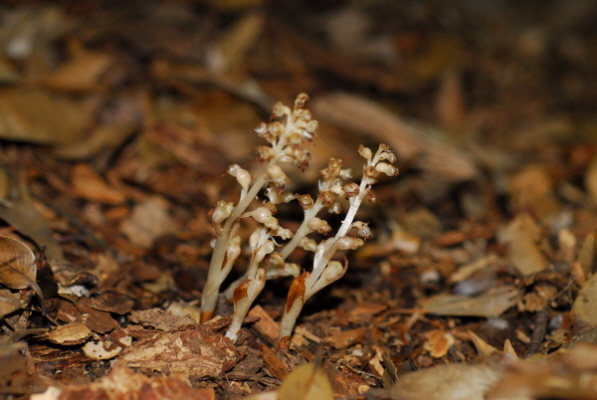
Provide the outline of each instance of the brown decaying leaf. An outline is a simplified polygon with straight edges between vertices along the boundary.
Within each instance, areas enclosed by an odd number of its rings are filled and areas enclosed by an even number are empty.
[[[100,81],[101,77],[115,62],[114,58],[110,54],[101,52],[91,51],[84,49],[79,41],[75,40],[71,40],[68,44],[68,50],[72,58],[60,66],[47,76],[40,81],[43,85],[53,89],[72,91],[82,91],[97,90],[101,89]]]
[[[90,384],[76,384],[59,388],[51,386],[46,392],[31,396],[31,400],[48,400],[52,399],[69,400],[92,399],[119,400],[165,399],[172,400],[185,400],[189,399],[202,400],[214,400],[215,396],[213,389],[194,389],[187,380],[178,376],[157,376],[149,377],[128,368],[123,363],[116,363],[108,375]]]
[[[492,400],[506,399],[527,400],[533,400],[541,398],[574,399],[597,399],[597,346],[593,345],[583,344],[570,350],[560,351],[547,355],[539,355],[507,365],[503,376],[487,394],[485,399]]]
[[[67,324],[58,326],[53,330],[45,334],[45,336],[49,341],[55,344],[66,346],[72,346],[82,344],[90,338],[93,333],[84,323],[77,322]]]
[[[108,185],[103,178],[88,165],[82,163],[77,165],[72,169],[71,181],[74,195],[90,201],[113,205],[121,204],[126,200],[126,196],[120,191]]]
[[[440,365],[400,376],[397,383],[386,391],[392,400],[483,400],[489,389],[499,380],[501,373],[499,369],[487,364],[451,364],[449,365]]]
[[[517,215],[507,226],[503,231],[500,237],[501,242],[507,244],[509,249],[509,256],[511,261],[517,269],[524,277],[544,270],[548,267],[549,263],[537,245],[541,232],[539,227],[530,215],[523,213]]]
[[[93,120],[98,104],[98,99],[92,98],[82,101],[73,101],[65,97],[53,96],[41,90],[19,88],[15,89],[3,89],[0,93],[0,117],[3,123],[0,129],[0,139],[51,145],[65,143],[71,143],[80,139],[85,127]]]
[[[597,274],[594,274],[585,284],[579,293],[573,304],[571,311],[571,315],[574,328],[576,332],[589,327],[597,326],[597,314],[595,310],[597,306]]]
[[[320,120],[333,124],[342,128],[369,135],[386,143],[397,152],[399,157],[404,160],[412,160],[422,169],[452,181],[466,180],[476,176],[478,172],[470,157],[456,148],[433,140],[428,132],[413,125],[407,123],[378,104],[365,98],[343,93],[335,93],[314,99],[311,106],[312,111],[319,116]]]
[[[35,256],[32,250],[19,240],[6,236],[0,236],[0,284],[12,289],[25,289],[36,284],[37,268],[35,264]]]
[[[0,289],[0,319],[5,317],[5,316],[14,312],[25,306],[18,293],[16,293],[7,289]]]
[[[461,316],[478,316],[487,318],[500,316],[503,312],[517,303],[521,295],[521,290],[511,286],[503,286],[491,290],[479,296],[471,297],[460,295],[439,294],[419,301],[422,311],[426,313],[438,315]]]
[[[47,222],[37,209],[29,193],[25,177],[12,170],[12,174],[8,174],[10,182],[10,191],[7,204],[0,204],[0,217],[9,224],[14,226],[22,235],[31,239],[40,247],[47,246],[46,257],[52,261],[59,261],[63,259],[63,253],[61,247],[54,238],[51,230]]]
[[[314,363],[307,363],[298,367],[287,376],[282,383],[278,391],[278,400],[308,400],[312,399],[325,400],[331,400],[334,398],[331,384],[323,367],[318,366]]]
[[[151,336],[141,340],[125,350],[119,358],[129,366],[135,368],[146,368],[156,371],[162,371],[167,370],[171,373],[179,374],[186,377],[192,377],[219,376],[233,366],[237,359],[237,353],[235,347],[229,339],[202,326],[195,329],[175,332],[156,332]]]
[[[163,235],[175,232],[177,228],[175,223],[168,213],[169,204],[166,200],[159,196],[151,196],[135,206],[130,217],[121,223],[121,229],[131,242],[137,246],[144,248],[148,248],[153,244],[154,240]]]
[[[196,325],[196,321],[188,316],[177,316],[158,308],[152,308],[154,309],[134,311],[130,314],[129,319],[132,322],[147,327],[151,327],[165,332],[169,332],[183,329],[187,329]]]

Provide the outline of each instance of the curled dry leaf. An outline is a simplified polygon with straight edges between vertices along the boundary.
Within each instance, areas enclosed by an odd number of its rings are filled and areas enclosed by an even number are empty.
[[[36,283],[37,269],[35,262],[35,256],[33,252],[27,245],[16,239],[6,236],[0,236],[0,284],[11,289],[25,289],[31,287],[40,292],[39,288]]]
[[[308,399],[331,400],[334,398],[331,384],[323,367],[319,366],[314,363],[308,363],[300,366],[290,373],[283,381],[278,392],[278,400],[310,400]]]
[[[595,312],[595,308],[597,304],[597,274],[594,274],[584,285],[573,304],[571,311],[572,320],[574,327],[577,332],[586,328],[597,326],[597,315]]]
[[[468,364],[452,364],[450,365],[440,365],[430,368],[406,374],[398,378],[398,382],[388,390],[389,398],[395,400],[483,400],[486,394],[500,378],[502,373],[499,369],[487,364],[472,365]]]
[[[23,307],[24,305],[17,293],[11,291],[7,289],[0,289],[0,319],[5,317],[6,315],[10,314]]]
[[[540,228],[531,216],[525,213],[521,213],[514,218],[503,231],[500,238],[501,241],[509,246],[510,259],[516,268],[524,277],[544,270],[548,267],[549,263],[537,244],[541,234]]]
[[[516,304],[520,298],[521,294],[521,290],[512,286],[505,285],[488,291],[481,295],[472,297],[461,295],[440,294],[421,300],[420,303],[423,312],[438,315],[463,316],[478,316],[487,318],[500,316],[505,311]]]
[[[93,333],[84,323],[78,322],[75,322],[60,326],[45,335],[50,342],[60,345],[69,346],[78,345],[84,343]]]

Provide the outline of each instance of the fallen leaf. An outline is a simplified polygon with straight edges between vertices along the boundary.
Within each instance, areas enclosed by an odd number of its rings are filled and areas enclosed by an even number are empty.
[[[577,332],[588,327],[597,326],[597,314],[595,310],[597,306],[597,274],[593,274],[587,281],[578,294],[572,306],[571,312],[571,316],[574,328]]]
[[[473,365],[467,364],[452,364],[448,365],[440,365],[399,376],[398,382],[387,390],[388,396],[394,400],[481,400],[485,399],[486,394],[499,379],[501,375],[501,370],[486,364]]]
[[[314,363],[307,363],[298,367],[286,376],[279,389],[278,394],[278,400],[308,400],[312,399],[325,400],[334,400],[333,392],[331,384],[323,367],[318,366]]]
[[[49,145],[74,142],[79,140],[84,130],[92,120],[99,104],[95,97],[84,101],[76,101],[59,96],[52,96],[42,90],[21,88],[15,89],[5,89],[0,91],[0,136],[3,140],[9,140]]]
[[[79,41],[71,40],[69,43],[68,50],[71,54],[71,58],[41,80],[43,85],[53,89],[73,91],[82,91],[97,90],[101,89],[100,81],[101,77],[115,62],[114,58],[110,54],[84,49]]]
[[[93,333],[84,323],[76,322],[58,326],[53,330],[45,334],[45,337],[52,343],[64,346],[72,346],[81,344],[87,341]]]
[[[517,269],[524,277],[544,270],[548,267],[549,263],[537,244],[540,237],[540,228],[529,214],[523,213],[517,215],[500,234],[500,241],[508,245],[509,251],[509,257],[511,261]]]
[[[16,239],[6,236],[0,236],[0,284],[12,289],[25,289],[36,284],[37,268],[35,264],[35,256],[33,252],[27,245]]]
[[[102,178],[87,164],[80,163],[76,165],[72,170],[71,177],[71,181],[73,189],[73,194],[89,201],[113,205],[121,204],[127,199],[124,193],[112,187]]]
[[[479,296],[472,297],[460,295],[440,294],[419,301],[422,311],[426,313],[438,315],[461,316],[478,316],[487,318],[500,316],[505,311],[517,303],[522,293],[520,289],[512,286],[503,286],[489,291]]]
[[[63,255],[61,247],[53,237],[53,233],[47,222],[41,215],[37,209],[29,193],[25,178],[20,173],[9,174],[10,184],[10,192],[5,203],[0,203],[0,217],[9,224],[14,226],[18,232],[34,241],[40,248],[46,246],[47,248],[45,254],[48,259],[52,261],[59,261],[63,260]]]
[[[156,332],[150,336],[135,343],[124,351],[119,358],[129,366],[135,368],[145,368],[157,371],[167,371],[189,377],[221,376],[222,373],[233,367],[237,359],[237,355],[235,347],[229,339],[202,326],[192,329],[175,332]]]
[[[129,239],[134,244],[140,247],[147,248],[151,247],[155,239],[166,234],[176,232],[176,225],[168,213],[168,202],[160,196],[151,196],[135,206],[130,217],[121,223],[121,230]]]
[[[148,377],[141,373],[132,370],[121,363],[116,363],[108,375],[90,384],[75,384],[59,387],[50,387],[44,393],[32,395],[30,400],[70,400],[93,399],[115,400],[134,399],[185,400],[189,399],[202,400],[214,400],[215,396],[213,388],[199,389],[193,388],[188,380],[178,376],[156,376]]]

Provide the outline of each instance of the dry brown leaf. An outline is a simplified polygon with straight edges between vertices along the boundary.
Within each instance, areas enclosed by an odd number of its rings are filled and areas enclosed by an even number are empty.
[[[127,199],[124,193],[108,185],[105,180],[98,175],[88,164],[79,163],[72,170],[71,181],[73,189],[73,194],[90,201],[113,205],[121,204]]]
[[[27,245],[16,239],[5,236],[0,236],[0,284],[12,289],[25,289],[36,285],[37,267],[35,264],[35,256],[33,252]]]
[[[167,332],[190,328],[198,324],[195,320],[188,316],[177,316],[158,308],[154,308],[147,310],[134,311],[129,315],[129,320],[134,323],[139,324],[146,327],[150,327]]]
[[[540,165],[534,164],[525,167],[509,177],[509,185],[508,190],[510,195],[512,208],[514,212],[528,212],[541,220],[552,215],[562,207],[554,193],[554,183],[546,165]]]
[[[580,291],[573,304],[571,311],[571,315],[575,331],[579,331],[590,327],[597,326],[597,313],[594,312],[597,307],[597,274],[594,274],[585,284]]]
[[[49,75],[42,79],[41,83],[46,86],[53,89],[73,91],[84,91],[101,89],[100,82],[101,76],[116,62],[110,54],[94,51],[85,50],[78,41],[72,40],[69,44],[69,48],[72,58],[68,61],[60,66]]]
[[[427,339],[423,346],[424,349],[428,351],[430,355],[434,358],[440,358],[446,355],[450,348],[450,347],[454,345],[455,341],[454,337],[450,333],[439,330],[433,330],[426,332],[422,335]]]
[[[79,160],[88,158],[104,150],[118,148],[123,142],[129,138],[138,127],[138,124],[132,123],[114,124],[106,124],[99,126],[92,131],[88,136],[81,140],[64,144],[58,147],[54,150],[54,154],[60,158],[71,160]]]
[[[307,363],[298,367],[286,376],[278,391],[278,400],[309,400],[313,399],[324,400],[334,400],[332,387],[324,368],[313,363]]]
[[[21,341],[16,343],[4,343],[0,344],[0,380],[0,391],[4,398],[20,394],[29,394],[42,391],[48,386],[40,376],[31,374],[34,369],[30,363],[32,361],[25,342]]]
[[[167,234],[176,232],[177,226],[168,212],[169,205],[167,201],[160,196],[154,195],[146,199],[135,206],[129,218],[123,221],[121,225],[121,230],[129,239],[135,245],[144,248],[150,248],[156,238]]]
[[[146,368],[157,371],[167,370],[173,374],[179,374],[186,377],[192,377],[219,376],[224,372],[230,369],[236,363],[237,355],[235,347],[229,339],[202,326],[192,329],[175,332],[158,332],[137,342],[131,347],[126,349],[119,358],[129,366],[135,368]]]
[[[336,349],[341,349],[349,347],[353,345],[361,342],[364,338],[366,333],[364,328],[358,328],[336,333],[324,338],[324,341]]]
[[[0,289],[0,319],[4,318],[5,316],[14,312],[27,305],[22,300],[19,294],[14,292],[7,289]]]
[[[545,270],[550,264],[537,245],[541,232],[539,227],[530,215],[523,213],[517,215],[500,234],[500,241],[508,245],[509,249],[509,257],[511,261],[523,277]]]
[[[58,96],[51,96],[44,91],[33,89],[18,88],[0,90],[0,118],[3,122],[0,126],[0,138],[10,140],[40,144],[58,144],[71,143],[79,140],[84,130],[93,119],[99,104],[98,99],[90,98],[83,101],[76,101]]]
[[[491,400],[511,399],[522,400],[531,400],[547,398],[562,399],[597,399],[597,349],[595,345],[582,344],[571,350],[560,351],[547,355],[537,355],[522,361],[518,361],[507,366],[506,371],[501,378],[487,394],[486,399]]]
[[[422,169],[450,181],[458,181],[470,179],[477,175],[478,171],[470,156],[451,146],[432,139],[431,135],[423,129],[407,123],[378,104],[365,98],[343,93],[336,93],[314,99],[311,108],[320,120],[333,124],[341,128],[368,135],[389,145],[401,159],[413,161]]]
[[[47,222],[42,216],[36,207],[30,196],[26,183],[23,176],[9,176],[10,181],[10,192],[7,198],[7,202],[0,205],[0,218],[16,228],[23,235],[31,239],[40,247],[47,246],[45,254],[49,260],[58,261],[63,259],[63,255],[61,247],[55,240]]]
[[[486,394],[499,379],[502,374],[498,369],[486,364],[471,365],[467,364],[453,364],[449,365],[441,365],[399,376],[397,383],[386,391],[392,400],[483,400]]]
[[[66,346],[72,346],[81,344],[87,341],[93,334],[89,328],[83,323],[77,322],[67,324],[58,326],[53,330],[45,334],[45,336],[49,341],[55,344]]]
[[[521,295],[521,290],[515,287],[506,285],[501,287],[493,289],[479,296],[471,297],[460,295],[440,294],[424,299],[419,302],[423,312],[438,315],[463,316],[498,317],[505,311],[517,303]]]
[[[578,262],[583,271],[585,275],[589,275],[595,272],[597,261],[596,253],[597,251],[597,244],[595,231],[587,235],[583,241],[581,248],[578,255]]]
[[[31,400],[70,400],[91,399],[117,400],[134,399],[185,400],[189,399],[202,400],[215,400],[214,389],[196,389],[192,387],[188,380],[178,376],[156,376],[148,377],[141,373],[133,371],[121,363],[116,363],[108,375],[90,384],[74,384],[60,388],[50,387],[46,392],[31,396]]]

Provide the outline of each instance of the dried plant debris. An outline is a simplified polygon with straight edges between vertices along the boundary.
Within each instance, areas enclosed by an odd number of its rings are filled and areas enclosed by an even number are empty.
[[[239,356],[230,340],[204,327],[198,327],[194,329],[167,333],[157,332],[127,348],[119,358],[130,367],[147,369],[155,371],[168,371],[182,376],[200,378],[208,376],[215,377],[230,369],[235,363]]]

